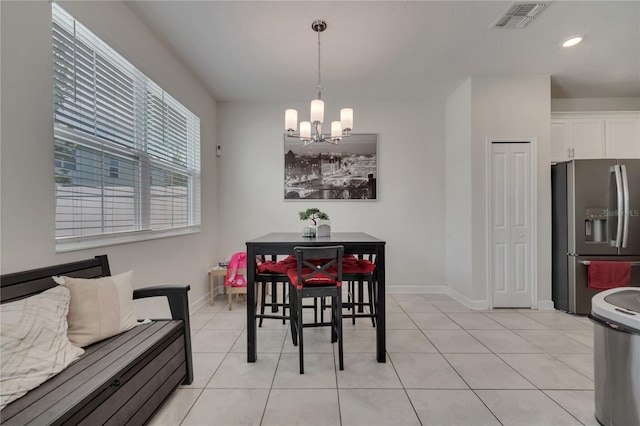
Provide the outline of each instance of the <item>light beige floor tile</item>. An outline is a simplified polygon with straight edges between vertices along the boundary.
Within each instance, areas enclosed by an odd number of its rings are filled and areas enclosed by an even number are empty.
[[[444,356],[447,360],[472,389],[531,389],[535,387],[532,384],[500,358],[493,354],[445,354]]]
[[[346,329],[374,329],[374,327],[371,318],[361,317],[363,318],[355,318],[355,325],[351,316],[351,311],[346,311],[346,309],[343,313],[343,328]],[[363,313],[368,313],[369,311],[366,307]],[[386,317],[388,319],[388,313]]]
[[[257,335],[256,342],[258,354],[267,353],[281,353],[285,339],[288,335],[288,328],[270,329],[266,329],[262,328],[257,330]],[[247,353],[247,332],[244,330],[231,349],[231,352],[238,353]]]
[[[241,330],[209,330],[201,329],[192,337],[192,348],[193,352],[228,352],[238,339],[241,333]]]
[[[438,312],[430,312],[426,313],[410,313],[409,316],[414,323],[422,330],[442,330],[461,329],[461,327],[444,313]]]
[[[507,328],[512,330],[523,329],[548,329],[547,326],[519,312],[513,311],[503,312],[505,311],[493,311],[485,314],[490,318]]]
[[[223,425],[227,426],[238,425],[259,425],[266,406],[269,389],[204,389],[202,393],[180,426]]]
[[[561,406],[575,417],[586,426],[600,426],[595,416],[595,406],[594,391],[577,391],[555,390],[546,390],[544,392]]]
[[[340,417],[338,401],[338,394],[336,389],[272,389],[263,418],[262,426],[305,425],[311,426],[316,425],[340,425]]]
[[[185,417],[200,395],[203,389],[188,389],[180,388],[175,391],[155,414],[148,425],[151,426],[172,426],[179,425]]]
[[[412,352],[435,353],[438,351],[420,330],[395,330],[391,333],[388,333],[386,337],[386,348],[388,352]]]
[[[446,315],[457,323],[461,327],[467,330],[498,329],[504,329],[504,327],[484,314],[477,312],[451,312]]]
[[[207,388],[240,388],[269,389],[272,385],[280,354],[259,354],[258,359],[252,363],[247,362],[246,354],[240,353],[229,353],[225,358],[209,382]]]
[[[593,348],[594,344],[593,335],[593,329],[581,329],[579,330],[573,330],[563,331],[564,334],[588,347]]]
[[[181,388],[205,388],[207,384],[222,362],[226,354],[224,353],[200,352],[193,352],[192,357],[194,369],[193,374],[194,378],[192,384],[188,385],[181,385]]]
[[[467,390],[417,390],[409,389],[407,392],[414,408],[424,426],[459,426],[461,425],[486,426],[501,425],[495,417],[476,395],[473,391]]]
[[[216,296],[214,301],[214,305],[207,303],[199,307],[195,313],[201,314],[210,313],[214,313],[214,314],[219,312],[225,308],[226,297]]]
[[[592,380],[594,380],[594,358],[593,354],[565,354],[561,355],[553,355],[558,359],[564,363],[568,366],[576,370]]]
[[[540,389],[564,389],[587,390],[593,389],[593,381],[552,356],[547,354],[501,354],[500,357]]]
[[[395,353],[389,353],[389,359],[393,364],[404,388],[427,389],[467,389],[469,388],[459,375],[449,364],[441,354]]]
[[[388,296],[387,298],[386,296],[386,304],[385,309],[386,307],[386,313],[388,314],[390,313],[403,312],[402,308],[401,308],[393,298]]]
[[[486,353],[490,352],[489,350],[465,330],[425,330],[424,332],[428,338],[441,353]]]
[[[190,315],[190,324],[191,330],[198,330],[214,317],[216,314],[216,312],[204,312],[202,313],[198,311],[195,313]]]
[[[575,319],[575,316],[558,311],[540,311],[532,310],[528,312],[523,312],[523,314],[543,324],[552,329],[586,329],[591,327],[591,325]]]
[[[389,330],[402,329],[417,330],[418,328],[411,318],[405,313],[401,311],[401,312],[386,313],[386,329]]]
[[[343,329],[344,348],[344,352],[376,352],[376,329]],[[327,339],[329,339],[331,335],[327,334]],[[337,344],[335,350],[337,351]]]
[[[425,298],[430,301],[438,300],[443,301],[454,301],[454,299],[446,294],[444,293],[429,293],[424,295]]]
[[[538,390],[480,390],[475,392],[503,425],[543,426],[580,425],[577,420],[542,392]]]
[[[299,365],[299,354],[295,354],[282,354],[277,369],[273,385],[273,389],[288,388],[336,388],[337,384],[336,375],[335,371],[337,367],[333,354],[325,353],[304,353],[304,374],[300,374]]]
[[[432,300],[431,303],[438,308],[441,312],[470,312],[471,310],[462,304],[454,300]]]
[[[339,389],[341,420],[343,426],[358,425],[366,426],[375,425],[421,425],[404,390],[376,389]]]
[[[381,363],[377,362],[375,355],[367,353],[344,353],[344,371],[337,370],[338,384],[338,388],[365,388],[369,389],[376,388],[401,388],[402,384],[391,362]],[[335,357],[337,365],[337,353]]]
[[[231,329],[235,330],[238,329],[243,330],[246,326],[247,323],[246,318],[246,312],[241,312],[235,311],[231,312],[223,311],[218,313],[201,327],[203,329]]]
[[[327,327],[320,327],[318,328],[304,328],[303,335],[304,349],[305,353],[333,353],[333,347],[334,343],[331,343],[330,329]],[[287,333],[284,340],[284,345],[281,353],[298,353],[298,347],[293,345],[292,339],[290,333]]]
[[[515,332],[529,342],[538,347],[546,352],[554,354],[565,354],[588,353],[592,353],[593,349],[581,343],[574,339],[568,338],[561,330],[515,330]]]
[[[506,330],[468,330],[469,333],[482,343],[494,353],[542,353],[542,350],[528,342],[520,336],[510,330]]]
[[[431,303],[421,295],[410,295],[412,296],[407,296],[400,299],[396,298],[396,302],[400,307],[404,311],[408,313],[417,312],[438,312],[438,309]]]

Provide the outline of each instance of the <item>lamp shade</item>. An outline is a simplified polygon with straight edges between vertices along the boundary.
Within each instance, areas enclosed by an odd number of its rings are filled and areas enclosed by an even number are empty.
[[[324,118],[324,101],[319,99],[311,100],[310,115],[310,121],[314,123],[318,122],[323,124]]]
[[[343,108],[340,112],[341,121],[342,129],[348,131],[352,130],[353,128],[353,109],[351,108]]]
[[[298,116],[297,110],[293,109],[286,109],[285,114],[285,129],[288,131],[295,131],[297,130],[297,126]]]
[[[302,121],[304,122],[300,122],[300,137],[304,139],[310,139],[311,137],[311,123],[307,121]]]
[[[337,121],[332,121],[331,126],[331,137],[334,138],[338,138],[342,136],[342,131],[341,122]]]

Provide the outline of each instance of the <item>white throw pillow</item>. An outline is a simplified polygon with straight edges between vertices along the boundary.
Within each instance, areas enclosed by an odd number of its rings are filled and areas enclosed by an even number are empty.
[[[132,298],[133,300],[132,270],[118,275],[92,279],[66,277],[55,277],[56,281],[68,288],[71,294],[71,299],[68,316],[69,329],[68,334],[69,339],[74,345],[83,347],[128,330],[137,325],[137,321],[133,311]]]
[[[9,403],[25,394],[30,390],[37,387],[48,379],[61,371],[83,354],[84,350],[72,345],[67,336],[67,316],[70,298],[69,290],[59,286],[30,297],[0,305],[0,355],[1,359],[0,378],[0,410]]]

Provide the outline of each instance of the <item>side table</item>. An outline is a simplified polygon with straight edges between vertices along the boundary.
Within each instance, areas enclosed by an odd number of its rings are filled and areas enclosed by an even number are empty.
[[[209,270],[210,294],[210,304],[213,305],[214,301],[215,277],[223,277],[223,294],[227,294],[227,288],[224,284],[224,279],[227,273],[227,269],[219,266],[215,266]],[[232,310],[232,295],[235,294],[237,295],[242,294],[246,295],[247,291],[247,287],[229,287],[229,310]],[[246,275],[246,268],[236,270],[238,275]]]

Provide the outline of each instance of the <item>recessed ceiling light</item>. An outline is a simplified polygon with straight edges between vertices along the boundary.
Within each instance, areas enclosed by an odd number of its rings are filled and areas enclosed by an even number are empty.
[[[583,39],[583,37],[581,36],[574,36],[562,42],[561,45],[563,47],[571,47],[576,45],[580,43]]]

